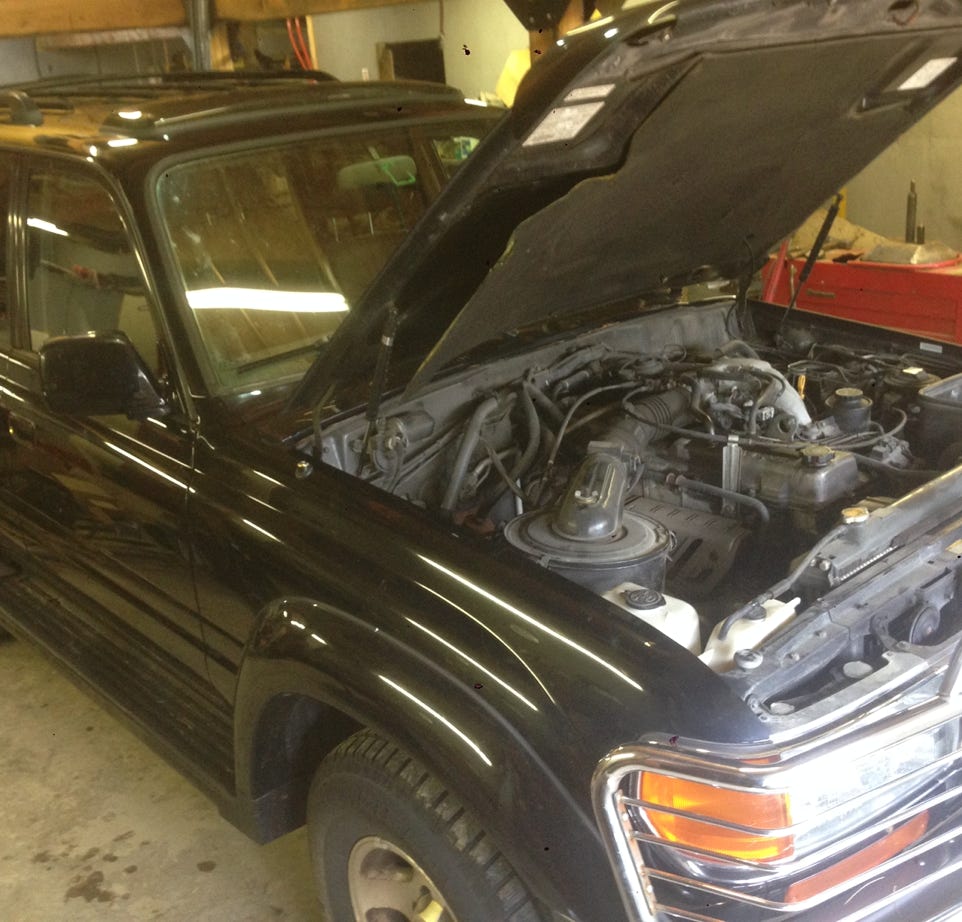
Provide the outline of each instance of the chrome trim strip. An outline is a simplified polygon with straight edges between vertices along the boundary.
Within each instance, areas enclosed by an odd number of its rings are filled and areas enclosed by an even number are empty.
[[[945,673],[939,695],[943,698],[949,700],[959,697],[962,692],[962,640],[960,640],[954,650]]]

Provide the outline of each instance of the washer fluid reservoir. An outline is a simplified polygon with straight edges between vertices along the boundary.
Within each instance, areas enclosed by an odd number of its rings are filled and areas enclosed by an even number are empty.
[[[658,630],[693,653],[698,653],[700,649],[700,631],[697,611],[687,602],[664,594],[657,590],[629,582],[624,582],[602,593],[604,598]]]
[[[720,637],[722,622],[716,625],[699,658],[716,672],[727,672],[735,666],[739,654],[754,650],[765,640],[793,617],[801,599],[797,597],[786,602],[774,598],[763,603],[761,617],[753,618],[745,617],[731,625],[725,637]],[[739,662],[741,668],[752,668],[751,663],[761,662],[761,657],[742,657],[745,663]]]

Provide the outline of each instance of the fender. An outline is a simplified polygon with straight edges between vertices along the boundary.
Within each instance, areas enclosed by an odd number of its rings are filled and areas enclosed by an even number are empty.
[[[306,599],[289,599],[271,606],[245,660],[237,702],[238,787],[250,781],[261,719],[277,696],[298,694],[394,739],[469,804],[531,886],[551,905],[568,906],[573,918],[592,918],[584,913],[588,906],[603,919],[617,920],[624,912],[584,789],[577,797],[549,768],[504,712],[512,707],[503,698],[512,696],[491,680],[470,682],[479,676],[458,675],[406,643],[347,614]],[[554,881],[545,870],[544,855],[557,855],[564,866],[580,868],[579,880]],[[591,892],[591,904],[575,908]],[[555,721],[557,714],[546,713],[542,718]],[[363,662],[352,651],[364,650]]]
[[[692,658],[651,630],[644,639],[645,659],[629,660],[630,650],[639,645],[635,624],[624,624],[614,647],[607,655],[598,639],[560,632],[544,623],[542,632],[523,618],[536,619],[536,609],[481,597],[490,607],[514,609],[514,623],[485,610],[482,629],[478,600],[472,615],[466,607],[473,590],[465,586],[430,587],[417,579],[418,595],[391,596],[391,609],[375,620],[305,596],[279,599],[266,608],[248,647],[241,672],[235,711],[238,798],[252,807],[268,793],[251,785],[260,760],[265,757],[258,742],[278,700],[298,696],[315,703],[324,716],[313,731],[324,737],[332,720],[337,734],[347,717],[352,726],[369,726],[402,744],[474,810],[536,894],[553,906],[565,906],[572,919],[620,919],[624,912],[590,805],[590,780],[598,761],[617,746],[656,729],[704,736],[724,724],[710,715],[699,728],[679,717],[681,699],[704,680],[701,663],[683,664]],[[596,597],[567,586],[564,596],[570,608],[599,604]],[[283,793],[294,810],[310,778],[306,777]],[[542,586],[540,598],[560,606],[559,589]],[[660,678],[650,686],[633,678],[644,670]],[[532,577],[544,582],[544,572],[534,566]],[[338,736],[320,747],[325,751],[341,740]]]
[[[765,738],[765,727],[713,672],[668,638],[589,591],[551,573],[502,542],[452,530],[421,509],[333,468],[320,467],[308,481],[295,482],[266,448],[251,443],[202,447],[192,497],[192,526],[209,559],[227,562],[215,575],[248,603],[251,618],[233,690],[237,823],[263,841],[303,823],[303,801],[312,772],[328,751],[361,726],[374,728],[409,750],[471,807],[537,896],[587,922],[624,918],[620,896],[594,820],[590,784],[597,765],[610,751],[650,733],[663,732],[728,743]],[[251,477],[249,462],[259,454],[266,477]],[[692,695],[704,704],[695,710],[685,705]]]

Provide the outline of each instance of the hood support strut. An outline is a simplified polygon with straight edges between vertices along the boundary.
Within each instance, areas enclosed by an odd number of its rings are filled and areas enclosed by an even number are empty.
[[[373,453],[373,442],[390,365],[390,361],[398,325],[398,313],[395,303],[391,302],[387,306],[386,316],[380,342],[372,384],[371,397],[366,414],[367,426],[364,442],[364,451],[369,461]]]

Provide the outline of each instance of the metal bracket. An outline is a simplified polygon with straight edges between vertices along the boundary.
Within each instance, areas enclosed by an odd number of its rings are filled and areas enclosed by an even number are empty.
[[[5,108],[9,110],[12,124],[38,126],[43,124],[43,116],[39,108],[31,97],[22,90],[0,90],[0,108]]]
[[[722,485],[725,490],[735,493],[739,491],[741,472],[742,450],[737,435],[730,435],[728,442],[722,449]],[[730,515],[734,513],[735,505],[733,501],[726,499],[722,503],[722,509],[725,515]]]

